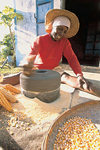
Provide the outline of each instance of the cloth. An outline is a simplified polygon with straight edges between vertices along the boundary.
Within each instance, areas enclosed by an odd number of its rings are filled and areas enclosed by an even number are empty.
[[[53,28],[54,27],[62,25],[67,27],[70,28],[70,21],[67,17],[63,16],[59,16],[55,18],[52,24]]]
[[[35,55],[37,55],[35,60],[34,62],[34,66],[39,68],[40,69],[53,69],[58,66],[60,61],[63,55],[64,56],[65,56],[70,66],[76,75],[79,74],[83,75],[82,74],[81,67],[77,58],[73,50],[72,49],[71,45],[68,39],[64,38],[58,41],[53,41],[50,35],[51,34],[47,34],[42,36],[37,37],[35,41],[34,42],[31,47],[31,51],[30,54]]]

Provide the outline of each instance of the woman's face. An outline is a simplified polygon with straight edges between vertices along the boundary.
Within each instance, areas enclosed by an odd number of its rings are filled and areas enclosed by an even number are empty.
[[[55,26],[57,27],[53,27],[51,34],[52,39],[56,41],[61,40],[64,36],[65,38],[66,33],[68,30],[69,29],[65,26]]]

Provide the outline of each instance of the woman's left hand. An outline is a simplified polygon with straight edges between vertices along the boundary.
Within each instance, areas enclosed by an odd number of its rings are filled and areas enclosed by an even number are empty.
[[[82,76],[81,75],[77,77],[77,78],[80,88],[84,89],[84,90],[88,89],[89,91],[90,87],[90,82]]]

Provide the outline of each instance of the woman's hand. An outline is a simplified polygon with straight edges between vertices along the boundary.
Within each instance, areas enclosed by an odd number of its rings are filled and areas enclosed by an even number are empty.
[[[80,88],[83,88],[81,89],[88,90],[86,89],[90,90],[90,82],[85,79],[82,75],[79,75],[77,78]]]
[[[30,76],[32,73],[33,68],[35,70],[33,66],[34,61],[36,56],[35,55],[31,55],[29,56],[24,58],[21,62],[19,66],[22,67],[23,67],[23,73],[26,75]]]
[[[19,66],[23,66],[21,67],[28,66],[33,66],[34,61],[36,56],[34,55],[30,55],[26,57],[21,61]]]

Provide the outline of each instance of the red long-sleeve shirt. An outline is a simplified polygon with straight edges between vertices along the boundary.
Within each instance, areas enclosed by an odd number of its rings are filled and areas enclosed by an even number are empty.
[[[61,59],[63,55],[65,56],[70,66],[76,75],[78,74],[82,74],[81,67],[77,58],[73,50],[72,49],[71,45],[68,39],[64,38],[58,41],[53,41],[50,35],[51,34],[47,34],[42,36],[37,37],[35,41],[33,43],[31,47],[31,51],[30,54],[35,55],[36,55],[36,58],[34,62],[34,66],[38,67],[40,69],[52,69],[58,66]]]

